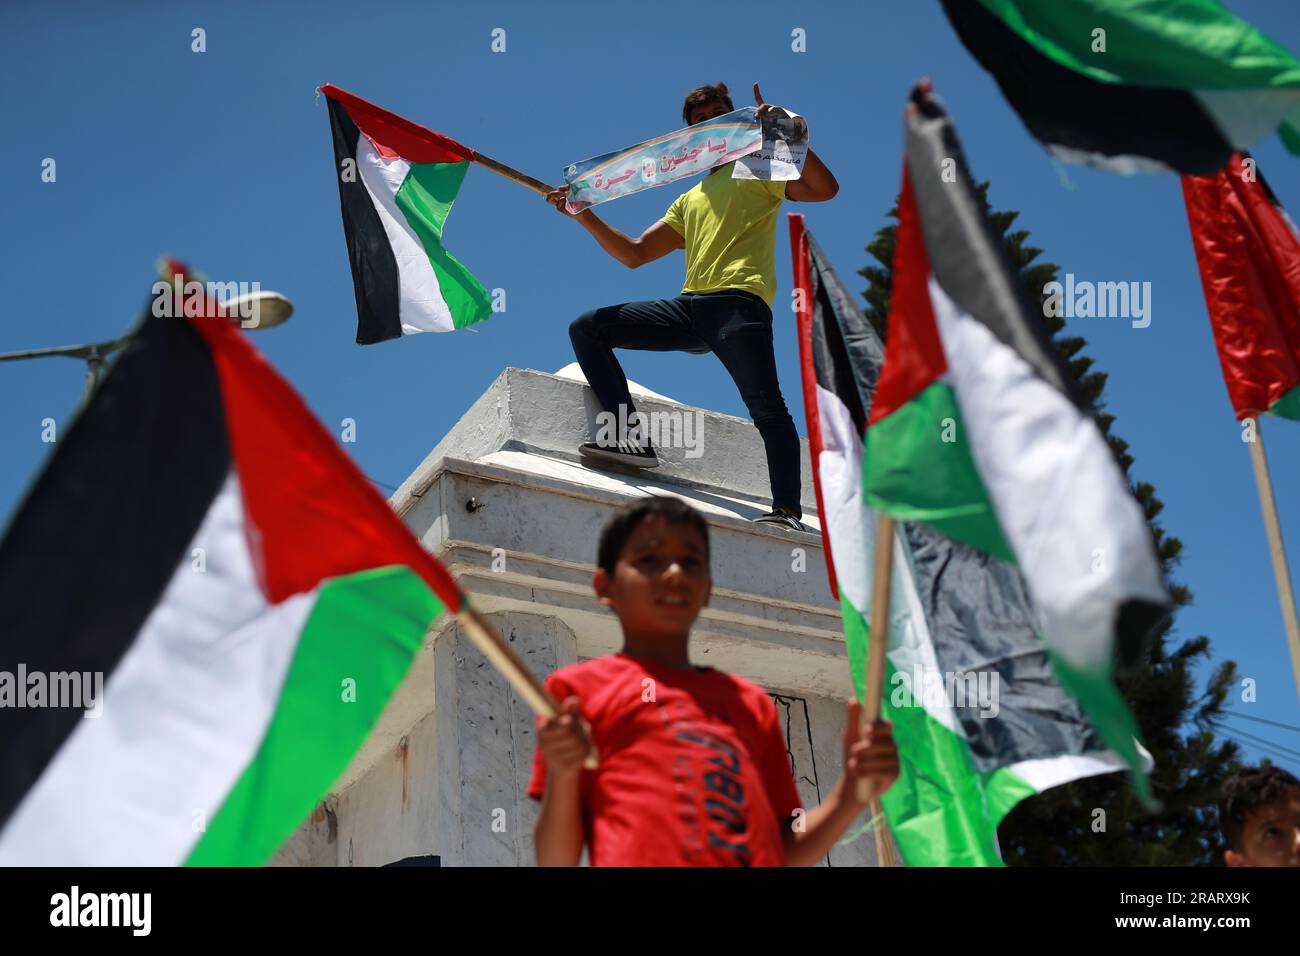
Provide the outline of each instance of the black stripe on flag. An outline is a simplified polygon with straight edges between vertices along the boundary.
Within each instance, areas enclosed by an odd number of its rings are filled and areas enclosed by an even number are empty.
[[[1032,306],[1027,293],[1013,272],[1000,239],[993,232],[971,178],[952,121],[933,96],[919,87],[911,95],[915,108],[908,111],[906,141],[907,159],[932,275],[957,306],[986,326],[997,339],[1017,352],[1036,374],[1061,392],[1091,421],[1093,410],[1051,340],[1040,312]],[[1152,633],[1170,615],[1166,605],[1132,598],[1120,604],[1115,624],[1118,664],[1123,668],[1139,660],[1148,648]],[[943,159],[956,159],[956,182],[942,181]]]
[[[986,216],[984,204],[973,184],[953,123],[933,96],[915,89],[906,122],[906,157],[932,276],[958,307],[986,326],[997,339],[1017,352],[1038,376],[1064,394],[1081,412],[1090,413],[1090,405],[1064,364],[1008,260],[1001,239],[993,233]],[[944,181],[948,168],[955,174],[955,181]]]
[[[356,343],[371,344],[401,337],[400,310],[400,276],[392,247],[378,213],[357,168],[355,150],[361,133],[344,106],[327,97],[336,162],[334,174],[339,184],[342,218],[353,280],[358,319]],[[345,160],[351,160],[350,169],[345,171]]]
[[[120,355],[89,403],[58,441],[44,469],[17,512],[0,544],[0,604],[6,621],[0,637],[0,670],[16,676],[20,663],[28,674],[102,673],[105,687],[176,571],[231,467],[217,373],[207,346],[183,318],[148,317]],[[0,827],[84,717],[78,707],[0,707]]]
[[[899,522],[911,551],[914,579],[941,673],[998,674],[997,714],[982,713],[977,702],[953,709],[968,739],[977,768],[986,771],[1025,760],[1103,750],[1105,745],[1082,713],[1077,701],[1058,684],[1036,628],[1024,580],[1014,567],[950,540],[920,524]],[[818,383],[834,391],[852,411],[859,397],[868,412],[884,358],[884,346],[809,234],[811,279],[817,292],[813,331],[815,344],[818,326],[825,326],[825,341],[849,343],[847,348],[816,351]],[[823,370],[823,361],[838,365]]]
[[[941,0],[947,17],[968,51],[994,77],[1003,94],[1031,132],[1041,143],[1064,147],[1100,157],[1138,156],[1153,160],[1182,173],[1212,175],[1226,164],[1233,149],[1193,94],[1183,90],[1098,81],[1058,63],[1037,50],[977,0]]]
[[[808,243],[811,261],[810,274],[814,300],[811,327],[812,356],[817,384],[839,398],[849,412],[859,438],[864,436],[870,399],[883,363],[883,346],[864,315],[856,308],[831,268],[815,239],[808,233]]]

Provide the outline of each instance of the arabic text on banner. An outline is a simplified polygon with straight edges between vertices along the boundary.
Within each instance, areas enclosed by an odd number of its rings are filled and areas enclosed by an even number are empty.
[[[572,164],[565,168],[564,178],[569,187],[566,209],[575,213],[600,203],[682,179],[744,156],[762,147],[762,132],[755,107],[747,107],[619,151],[608,153]]]

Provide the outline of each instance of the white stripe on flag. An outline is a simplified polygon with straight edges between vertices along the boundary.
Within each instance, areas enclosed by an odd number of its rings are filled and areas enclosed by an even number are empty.
[[[260,746],[274,710],[302,627],[315,601],[315,591],[269,606],[254,577],[238,483],[232,474],[215,500],[156,608],[105,686],[102,716],[82,720],[0,833],[0,865],[175,865],[183,862]],[[204,570],[196,570],[193,548],[203,548]]]
[[[822,447],[817,464],[824,509],[823,528],[831,543],[831,552],[838,587],[853,606],[860,610],[869,608],[872,576],[869,519],[875,517],[863,501],[862,444],[848,410],[838,396],[821,386],[815,386]]]
[[[1035,791],[1040,793],[1057,786],[1091,776],[1127,770],[1127,763],[1112,750],[1104,750],[1072,755],[1065,755],[1024,761],[1010,765],[1006,769],[1031,786]],[[1146,770],[1150,771],[1155,766],[1152,756],[1139,742],[1135,741]]]
[[[360,134],[356,151],[358,171],[382,222],[395,257],[399,273],[399,316],[403,334],[451,331],[455,328],[451,312],[442,296],[436,274],[422,243],[395,202],[395,196],[409,172],[410,162],[400,158],[386,160],[379,155],[365,135]]]
[[[1047,149],[1057,161],[1064,164],[1083,165],[1105,170],[1120,175],[1158,175],[1178,172],[1172,166],[1149,157],[1133,154],[1121,154],[1111,155],[1084,149],[1070,147],[1055,143],[1047,143]]]
[[[1226,140],[1237,150],[1246,150],[1270,135],[1290,112],[1300,106],[1300,89],[1282,88],[1278,89],[1194,90],[1192,94],[1200,103]]]
[[[818,385],[816,389],[822,446],[818,467],[824,509],[823,526],[829,539],[837,586],[869,626],[877,515],[863,501],[862,444],[847,408],[837,396]],[[918,675],[939,674],[938,661],[916,589],[912,558],[900,528],[895,528],[887,657],[896,670],[912,683]],[[923,686],[912,688],[913,706],[923,706],[930,717],[964,739],[965,734],[948,699],[926,698]],[[884,687],[885,700],[889,700],[896,685]]]
[[[932,306],[975,465],[1042,619],[1044,639],[1067,663],[1093,674],[1108,670],[1119,604],[1134,597],[1162,604],[1166,599],[1145,521],[1099,429],[1070,400],[1038,376],[1019,354],[996,338],[986,326],[961,311],[932,276],[928,283]]]
[[[909,688],[913,706],[921,706],[931,718],[965,740],[966,736],[948,694],[927,694],[925,688],[926,683],[937,680],[943,686],[945,674],[940,668],[925,614],[915,583],[913,557],[904,537],[902,528],[896,525],[894,536],[894,571],[891,583],[889,648],[887,658],[896,671],[895,685],[884,688],[888,699],[900,684]],[[872,512],[870,544],[874,555],[875,518]]]

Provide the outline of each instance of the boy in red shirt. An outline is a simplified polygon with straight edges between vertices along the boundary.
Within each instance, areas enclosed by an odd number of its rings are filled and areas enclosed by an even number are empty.
[[[617,654],[560,669],[545,682],[548,690],[563,703],[557,718],[539,722],[538,746],[528,795],[543,802],[534,837],[539,866],[577,866],[585,844],[592,866],[757,866],[812,865],[824,856],[871,799],[883,794],[898,776],[898,759],[889,724],[880,723],[860,734],[858,702],[849,705],[844,744],[844,775],[821,806],[803,813],[790,766],[784,734],[772,699],[754,683],[709,667],[691,666],[688,653],[689,631],[711,594],[707,524],[699,513],[677,498],[656,496],[616,516],[602,532],[593,584],[599,600],[617,614],[624,634],[624,648]],[[583,768],[593,747],[600,758],[596,770]]]

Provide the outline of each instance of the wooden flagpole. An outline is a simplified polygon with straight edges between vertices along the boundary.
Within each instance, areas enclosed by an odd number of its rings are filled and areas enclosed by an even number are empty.
[[[559,712],[558,704],[535,675],[524,664],[522,660],[489,622],[464,600],[456,618],[473,643],[488,659],[490,664],[505,677],[515,691],[537,714],[548,719],[554,718]],[[589,770],[597,767],[597,754],[593,746],[585,765]]]
[[[473,162],[501,176],[540,194],[545,195],[553,191],[556,187],[552,187],[509,166],[499,162],[475,150],[471,150]]]
[[[1250,451],[1279,596],[1298,694],[1300,694],[1300,620],[1298,620],[1294,593],[1286,559],[1279,521],[1263,442],[1260,418],[1256,417],[1253,441],[1249,441]]]
[[[882,710],[885,670],[885,659],[888,643],[895,520],[887,515],[878,512],[877,522],[869,632],[867,668],[865,680],[865,702],[862,714],[863,728],[880,720]],[[878,823],[875,832],[877,858],[880,865],[892,867],[896,865],[892,843],[879,799],[872,799],[869,805],[872,816]],[[865,796],[860,782],[859,796]]]

